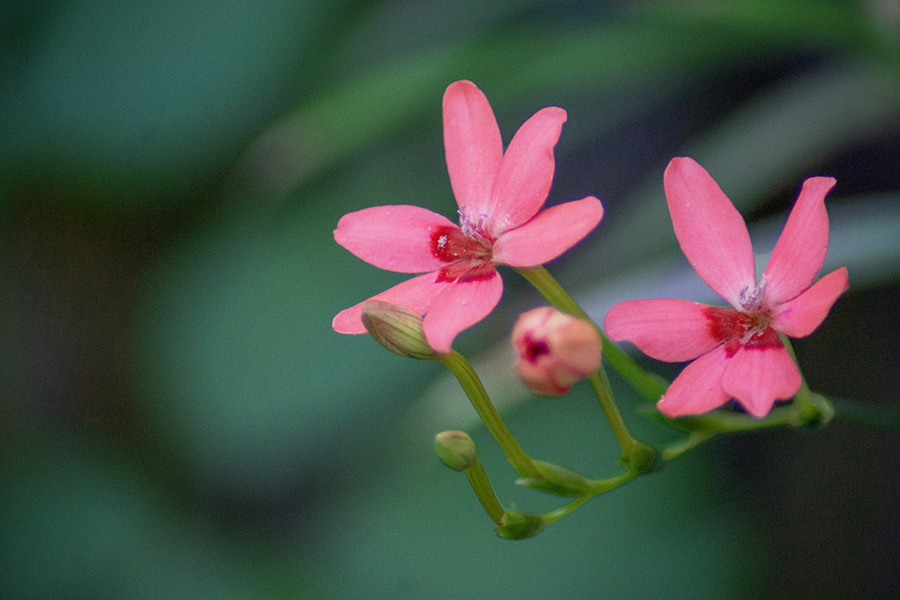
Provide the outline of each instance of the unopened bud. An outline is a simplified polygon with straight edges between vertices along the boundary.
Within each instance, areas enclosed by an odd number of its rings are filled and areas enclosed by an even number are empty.
[[[413,311],[399,305],[377,300],[372,300],[365,303],[362,308],[362,321],[367,330],[376,341],[389,350],[403,356],[420,359],[429,359],[434,357],[436,353],[426,342],[422,324],[423,318]]]
[[[573,384],[589,376],[599,368],[602,354],[602,341],[596,327],[587,320],[577,318],[551,307],[542,307],[521,314],[512,332],[512,341],[517,353],[517,373],[522,380],[533,392],[548,396],[559,396],[567,394]]]
[[[541,532],[547,523],[542,515],[529,514],[515,511],[506,511],[503,516],[496,531],[498,536],[505,539],[518,540],[529,538]]]
[[[476,460],[476,448],[474,443],[470,436],[464,432],[455,430],[440,432],[436,437],[434,443],[436,452],[444,464],[457,471],[464,471],[470,467]]]

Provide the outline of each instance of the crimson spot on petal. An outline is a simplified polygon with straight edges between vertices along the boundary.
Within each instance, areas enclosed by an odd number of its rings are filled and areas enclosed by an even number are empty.
[[[460,260],[439,270],[436,281],[441,282],[458,280],[461,282],[475,281],[488,279],[496,273],[496,270],[491,262],[480,260]]]
[[[726,358],[731,358],[741,349],[742,345],[739,338],[732,338],[725,342],[724,347],[726,355]]]
[[[449,263],[467,259],[479,259],[484,260],[490,258],[490,250],[476,240],[465,235],[458,227],[440,226],[432,229],[430,236],[432,254],[441,261]]]
[[[751,349],[763,350],[769,348],[778,348],[783,347],[781,340],[775,330],[770,327],[766,327],[763,331],[755,334],[746,342],[744,344],[744,348]]]
[[[526,336],[526,344],[525,357],[531,364],[536,364],[539,357],[549,353],[549,348],[546,342],[532,339],[530,336]]]
[[[719,341],[724,341],[741,335],[753,326],[753,321],[750,316],[737,310],[714,307],[704,307],[703,311],[704,315],[707,319],[707,327],[710,334],[713,338]]]

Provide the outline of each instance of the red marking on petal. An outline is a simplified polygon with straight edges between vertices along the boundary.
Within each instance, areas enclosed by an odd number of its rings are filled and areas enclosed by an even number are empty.
[[[476,281],[489,279],[496,273],[496,269],[490,261],[474,262],[470,267],[459,279],[462,282]]]
[[[526,346],[525,351],[525,357],[530,363],[535,364],[537,363],[539,357],[550,353],[548,344],[546,342],[539,340],[535,340],[530,336],[526,336],[525,343]]]
[[[491,262],[483,260],[460,260],[444,268],[440,269],[436,278],[436,282],[445,282],[458,280],[462,282],[485,280],[493,276],[496,270]]]
[[[708,331],[712,337],[725,342],[725,349],[727,357],[731,357],[742,347],[750,349],[762,349],[783,346],[777,334],[768,324],[770,319],[765,311],[749,313],[744,313],[736,310],[713,307],[704,307],[703,312],[707,320]]]
[[[725,342],[724,347],[726,358],[732,358],[742,346],[740,338],[734,337]]]
[[[436,282],[459,281],[463,282],[484,280],[493,276],[496,271],[491,261],[491,247],[480,240],[466,235],[458,227],[440,226],[432,229],[430,235],[432,255],[441,261],[449,264],[439,270],[436,278]]]
[[[430,234],[432,254],[441,261],[449,263],[469,259],[477,259],[484,260],[490,258],[491,249],[475,239],[467,236],[457,227],[439,226],[432,229]]]
[[[776,331],[770,327],[766,327],[764,330],[753,335],[748,341],[743,344],[746,349],[751,350],[764,350],[768,348],[777,348],[784,347]]]
[[[720,341],[728,340],[742,335],[753,326],[753,319],[747,314],[731,309],[727,309],[715,307],[704,307],[703,312],[707,320],[708,331],[712,337]]]

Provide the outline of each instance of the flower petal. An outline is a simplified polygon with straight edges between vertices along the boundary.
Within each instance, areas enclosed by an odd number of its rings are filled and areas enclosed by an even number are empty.
[[[809,287],[821,268],[825,258],[828,246],[829,230],[828,218],[824,201],[826,195],[836,182],[833,178],[823,177],[814,177],[806,180],[780,237],[769,260],[763,276],[766,285],[765,298],[768,306],[774,306],[795,297]]]
[[[495,263],[518,267],[532,267],[543,264],[559,256],[572,247],[597,226],[603,215],[603,207],[600,201],[592,196],[581,200],[560,204],[540,212],[536,216],[520,227],[505,232],[496,241],[493,247],[493,259]]]
[[[450,282],[436,281],[436,273],[427,273],[396,285],[381,293],[366,300],[381,300],[403,306],[421,315],[426,314],[436,299],[450,287]],[[361,318],[363,301],[338,313],[332,321],[332,327],[337,333],[352,334],[361,334],[367,332]]]
[[[811,334],[821,324],[835,302],[849,287],[849,281],[846,267],[841,267],[822,278],[812,286],[795,298],[776,307],[770,324],[772,328],[794,338],[801,338]]]
[[[500,275],[493,268],[488,276],[465,280],[464,278],[455,281],[442,291],[440,297],[435,299],[423,322],[423,327],[427,342],[438,353],[449,353],[454,339],[460,332],[485,318],[498,303],[502,295],[503,285]]]
[[[410,273],[431,271],[446,265],[433,252],[430,232],[437,227],[459,227],[443,216],[421,207],[402,205],[372,207],[346,214],[339,221],[334,235],[336,242],[358,257],[379,268],[392,271]]]
[[[723,405],[730,399],[730,395],[725,392],[722,386],[722,375],[729,361],[724,346],[724,344],[701,356],[689,364],[685,368],[671,384],[657,405],[658,409],[670,418],[688,415],[701,414],[715,409]]]
[[[742,217],[706,170],[690,158],[676,156],[669,164],[664,175],[664,186],[676,236],[688,260],[700,276],[713,290],[737,309],[741,308],[741,293],[755,289],[756,281],[754,258],[749,234]]]
[[[448,87],[443,98],[444,141],[447,165],[453,191],[458,204],[472,214],[487,214],[490,206],[491,192],[503,155],[502,137],[492,110],[485,95],[470,81],[458,81]]]
[[[788,399],[797,392],[801,384],[801,378],[798,368],[778,338],[772,334],[778,345],[742,346],[729,361],[722,378],[723,388],[754,417],[761,418],[767,415],[776,399]]]
[[[673,362],[691,360],[708,352],[722,342],[713,335],[706,311],[711,307],[695,302],[673,299],[621,301],[609,310],[604,321],[604,331],[614,341],[628,340],[633,343],[644,353],[658,360]]]
[[[489,233],[495,237],[528,221],[539,211],[546,199],[551,186],[555,168],[553,149],[558,140],[562,126],[566,119],[566,111],[557,107],[549,107],[541,110],[522,125],[515,135],[502,159],[491,193],[491,205],[487,213],[487,228]]]

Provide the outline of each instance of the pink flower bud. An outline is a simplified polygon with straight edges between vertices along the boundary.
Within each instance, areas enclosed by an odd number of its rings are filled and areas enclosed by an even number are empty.
[[[517,368],[518,375],[533,392],[548,396],[561,396],[567,393],[573,384],[589,376],[598,369],[601,362],[602,342],[596,327],[590,322],[559,311],[550,307],[542,307],[521,314],[512,332],[512,341],[518,355]]]

